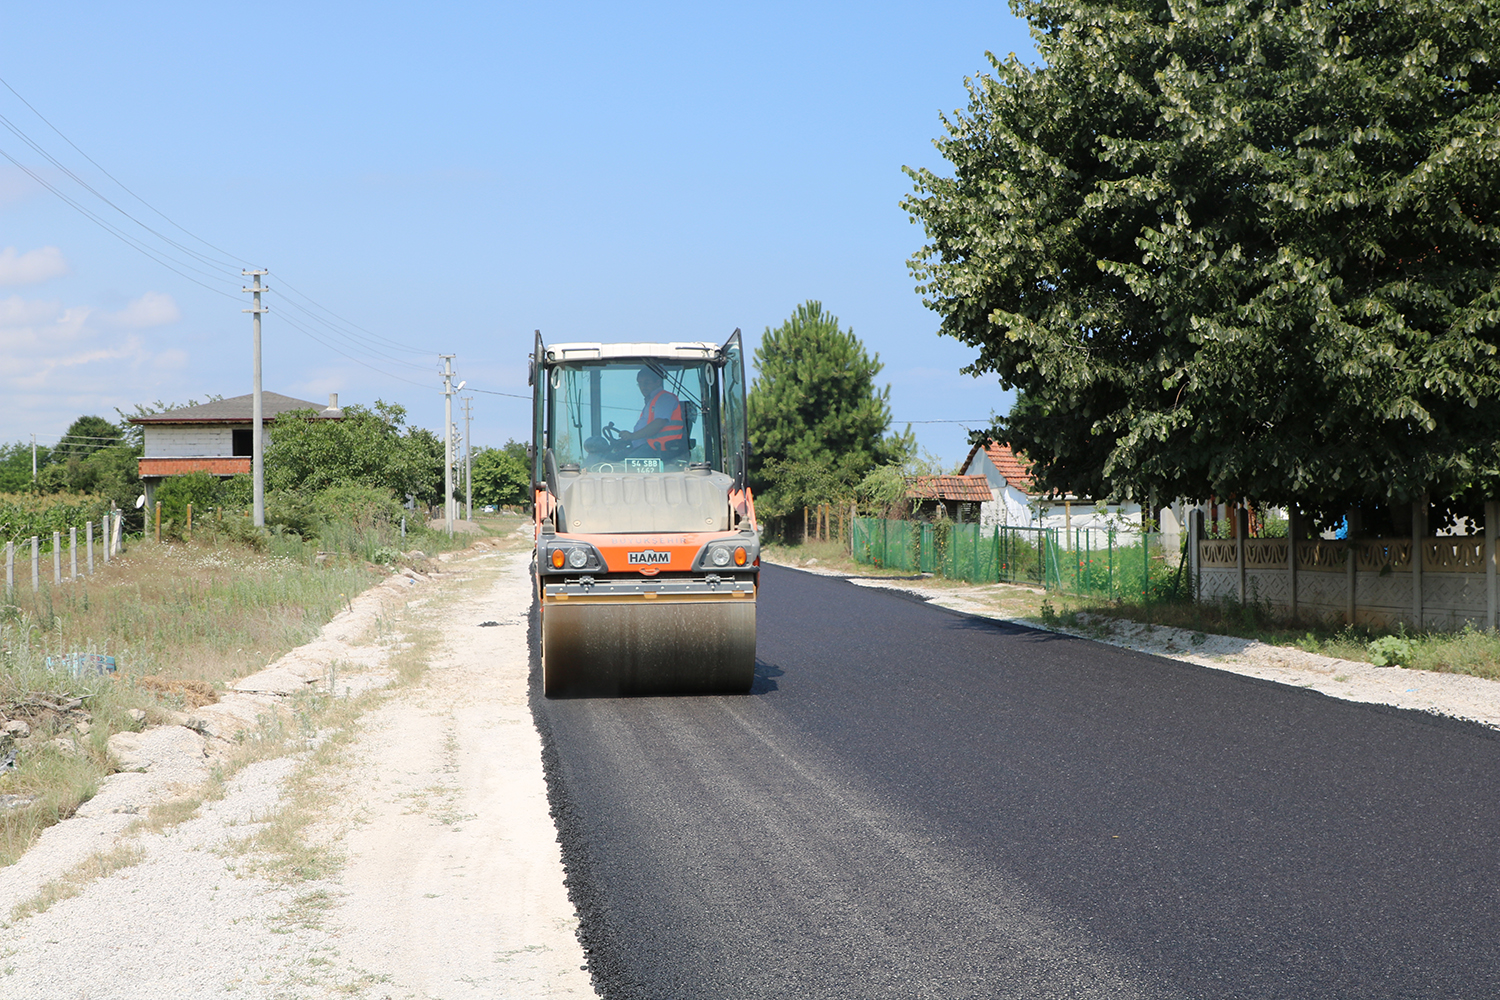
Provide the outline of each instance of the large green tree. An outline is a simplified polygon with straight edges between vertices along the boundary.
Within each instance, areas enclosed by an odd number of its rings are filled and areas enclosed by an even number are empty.
[[[473,499],[476,504],[515,505],[531,503],[531,477],[525,445],[511,440],[502,448],[482,448],[477,450],[472,459],[471,472],[473,479]]]
[[[807,301],[776,329],[767,329],[753,357],[757,373],[747,396],[748,429],[755,461],[751,479],[761,506],[769,514],[783,513],[800,504],[833,498],[830,494],[851,487],[874,466],[904,457],[914,446],[909,434],[886,437],[890,423],[889,386],[877,390],[875,380],[882,367],[877,354],[872,357],[851,330],[841,328],[838,318],[822,310],[821,302]]]
[[[127,443],[124,433],[119,426],[98,415],[84,415],[75,420],[65,432],[55,450],[57,458],[70,457],[83,458],[103,448],[117,446]]]
[[[331,487],[362,486],[387,490],[399,500],[411,494],[421,503],[441,502],[443,475],[443,449],[441,441],[430,431],[405,426],[405,409],[398,405],[377,401],[372,410],[356,404],[345,407],[343,420],[318,419],[316,410],[295,411],[279,414],[269,430],[270,443],[265,450],[266,485],[269,489],[317,492]]]
[[[969,81],[969,108],[948,117],[938,147],[953,167],[951,176],[909,169],[917,191],[903,203],[930,239],[911,261],[927,304],[941,315],[941,331],[978,349],[970,372],[995,374],[1022,393],[1015,409],[996,431],[1034,458],[1044,484],[1085,495],[1238,496],[1332,507],[1500,489],[1500,99],[1496,93],[1500,32],[1493,3],[1469,1],[1341,0],[1336,2],[1014,2],[1029,21],[1043,65],[992,59],[994,72]]]

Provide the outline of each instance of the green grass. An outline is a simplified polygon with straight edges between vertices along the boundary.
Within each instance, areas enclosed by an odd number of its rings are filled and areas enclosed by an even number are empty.
[[[1095,599],[1053,595],[1051,599],[1062,607],[1059,616],[1077,612],[1178,628],[1188,631],[1234,636],[1354,661],[1372,662],[1371,642],[1395,634],[1410,641],[1411,654],[1404,667],[1469,675],[1489,679],[1500,679],[1500,634],[1468,627],[1458,632],[1407,633],[1404,629],[1379,630],[1337,622],[1303,619],[1291,620],[1262,603],[1214,602],[1196,603],[1178,600],[1140,602],[1100,603]]]
[[[349,533],[333,551],[286,534],[258,544],[204,531],[192,541],[157,544],[137,540],[107,565],[97,558],[95,575],[32,592],[28,582],[0,604],[0,714],[30,722],[34,732],[13,744],[17,752],[17,769],[0,773],[0,796],[19,796],[20,804],[0,810],[0,866],[15,862],[44,828],[71,815],[112,769],[106,742],[114,733],[165,720],[168,712],[185,707],[181,695],[142,685],[142,679],[203,682],[217,688],[261,668],[314,637],[333,615],[389,570],[364,558],[390,540],[378,535],[366,543]],[[112,675],[76,678],[47,667],[46,659],[77,652],[115,656],[119,671]],[[48,712],[16,713],[15,703],[33,701],[35,696],[82,699],[84,715],[62,718]],[[472,539],[414,530],[403,547],[432,553],[465,545]],[[79,735],[73,725],[80,720],[89,723],[88,735]],[[50,742],[61,736],[73,754]]]

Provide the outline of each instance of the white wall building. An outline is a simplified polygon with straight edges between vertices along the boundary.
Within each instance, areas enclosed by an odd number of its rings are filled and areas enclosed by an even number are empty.
[[[1015,453],[1008,445],[987,441],[972,448],[960,472],[966,476],[985,476],[994,500],[981,505],[980,523],[987,526],[1044,527],[1069,531],[1082,528],[1105,530],[1113,527],[1117,534],[1136,533],[1141,530],[1141,503],[1107,503],[1068,494],[1041,494],[1037,491],[1026,460]]]

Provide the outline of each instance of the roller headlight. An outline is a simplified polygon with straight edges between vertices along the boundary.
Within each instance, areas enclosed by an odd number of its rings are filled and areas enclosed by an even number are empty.
[[[603,570],[605,566],[601,556],[595,547],[585,542],[566,541],[547,545],[541,565],[549,572],[594,572]]]
[[[742,534],[739,538],[727,539],[717,539],[706,544],[695,557],[693,568],[701,572],[716,572],[728,570],[749,569],[758,565],[758,540]]]

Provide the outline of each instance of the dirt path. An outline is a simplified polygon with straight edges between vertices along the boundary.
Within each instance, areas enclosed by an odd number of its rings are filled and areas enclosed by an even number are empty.
[[[527,703],[529,574],[522,556],[495,554],[471,560],[473,578],[460,585],[440,612],[445,631],[422,684],[387,702],[369,718],[351,755],[362,764],[346,802],[358,821],[345,838],[349,855],[342,879],[343,893],[331,920],[359,932],[345,935],[343,951],[356,965],[392,976],[380,995],[454,998],[594,996],[575,934],[576,918],[562,886],[563,875],[541,769],[540,746]]]
[[[128,825],[148,812],[136,802],[104,824],[65,820],[0,883],[0,996],[96,1000],[169,996],[434,998],[595,996],[577,940],[542,775],[539,742],[527,704],[528,553],[514,545],[468,550],[445,563],[436,581],[399,581],[357,601],[346,621],[331,623],[322,636],[240,687],[263,699],[283,698],[282,721],[295,716],[296,689],[333,686],[347,708],[321,716],[331,727],[292,742],[288,750],[187,791],[176,817],[168,801],[162,822]],[[217,748],[178,739],[201,773]],[[164,758],[130,779],[184,772],[180,762]],[[81,840],[94,852],[80,863]],[[150,734],[190,730],[162,726]]]

